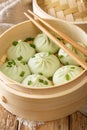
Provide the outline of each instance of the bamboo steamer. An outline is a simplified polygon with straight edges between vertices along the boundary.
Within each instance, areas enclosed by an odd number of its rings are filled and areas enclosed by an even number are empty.
[[[41,121],[49,121],[58,119],[66,116],[74,112],[87,103],[87,72],[85,71],[83,71],[78,77],[70,82],[67,83],[59,86],[52,86],[49,88],[31,88],[33,87],[27,88],[23,86],[23,85],[12,80],[0,72],[0,102],[2,106],[12,113],[20,117],[24,118],[28,120]],[[31,21],[26,21],[16,25],[5,32],[0,36],[0,58],[1,60],[3,56],[10,45],[14,40],[24,39],[29,36],[32,37],[36,36],[40,31],[35,25],[33,25]],[[87,45],[87,37],[86,33],[76,26],[65,22],[61,22],[60,20],[54,20],[50,19],[51,20],[45,20],[54,26],[53,27],[57,28],[63,32],[68,35],[72,38],[77,41],[79,41]]]
[[[45,18],[50,19],[48,18],[56,19],[60,19],[70,23],[75,24],[80,27],[85,31],[87,32],[87,0],[33,0],[33,11],[38,15],[43,18]]]

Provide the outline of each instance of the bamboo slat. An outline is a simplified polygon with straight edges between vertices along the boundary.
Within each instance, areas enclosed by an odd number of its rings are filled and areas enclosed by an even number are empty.
[[[75,24],[81,28],[85,31],[87,32],[87,27],[86,29],[87,25],[87,0],[83,1],[85,2],[83,4],[80,0],[33,0],[33,11],[37,14],[42,18],[46,18],[61,19],[65,21],[67,21],[73,24]],[[48,8],[47,4],[48,6],[48,4],[52,6],[49,8]],[[54,4],[58,1],[61,3]],[[82,13],[86,14],[85,16],[83,15],[82,14]],[[67,11],[65,10],[68,10],[68,14],[66,13]],[[75,13],[78,14],[80,15],[75,15]],[[59,8],[61,10],[58,10],[58,6]],[[71,6],[71,7],[68,6],[72,5]],[[46,6],[45,4],[46,2]],[[79,17],[81,18],[78,18]]]
[[[62,0],[54,0],[56,1],[48,0],[43,0],[45,1],[41,0],[37,0],[37,2],[40,8],[44,11],[51,16],[65,20],[70,21],[87,21],[87,1],[83,1],[79,0],[75,1],[77,0],[66,0],[68,1]]]

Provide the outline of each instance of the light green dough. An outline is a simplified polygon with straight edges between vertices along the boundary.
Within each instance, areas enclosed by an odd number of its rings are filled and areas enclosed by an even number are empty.
[[[58,56],[62,64],[63,63],[65,65],[70,65],[68,64],[73,65],[79,65],[75,60],[64,51],[61,49],[60,49],[58,53]],[[87,61],[87,56],[86,56],[78,50],[74,48],[71,44],[67,43],[65,44],[66,46],[67,47],[76,54],[86,61]],[[76,43],[79,44],[86,48],[87,47],[83,44],[79,42]]]
[[[39,34],[35,37],[34,42],[34,44],[36,47],[37,52],[47,52],[56,53],[58,51],[59,47],[49,38],[48,37],[46,34],[42,33],[40,34]]]
[[[32,73],[38,74],[41,73],[46,77],[50,77],[53,76],[54,72],[61,66],[60,62],[56,56],[47,52],[41,52],[36,54],[31,58],[30,59],[28,63],[29,66]]]
[[[5,75],[14,80],[18,82],[22,82],[23,79],[30,74],[30,70],[28,65],[20,62],[21,61],[13,60],[9,60],[9,61],[5,63],[0,67],[0,71],[4,73]]]
[[[68,82],[69,81],[73,80],[74,79],[78,76],[80,75],[80,73],[84,70],[82,68],[75,65],[65,65],[67,66],[63,66],[56,71],[53,76],[53,81],[54,85],[60,85]]]
[[[30,86],[33,87],[48,87],[52,86],[52,82],[47,79],[47,78],[42,75],[37,74],[33,74],[28,76],[23,80],[22,84],[23,84],[28,87]]]
[[[17,45],[12,44],[9,48],[7,53],[7,57],[10,59],[15,59],[13,60],[18,59],[20,59],[20,56],[22,61],[26,61],[27,62],[31,56],[33,56],[35,53],[35,49],[31,47],[29,43],[21,41],[22,40],[19,40]]]

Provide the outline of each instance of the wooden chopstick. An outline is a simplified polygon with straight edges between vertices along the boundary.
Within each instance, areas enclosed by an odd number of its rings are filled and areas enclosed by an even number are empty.
[[[87,56],[87,51],[84,47],[79,44],[78,44],[72,39],[68,36],[64,34],[65,33],[58,31],[60,30],[57,30],[54,28],[48,23],[42,19],[37,15],[30,10],[28,10],[29,13],[38,19],[50,29],[60,36],[61,37],[63,38],[77,49],[81,52]]]
[[[79,64],[86,70],[87,70],[87,63],[80,57],[69,49],[60,41],[46,29],[40,22],[36,20],[31,16],[28,14],[24,12],[25,16],[32,21],[33,25],[34,24],[43,32],[50,38],[56,43],[54,44],[56,44],[61,48],[67,53]]]

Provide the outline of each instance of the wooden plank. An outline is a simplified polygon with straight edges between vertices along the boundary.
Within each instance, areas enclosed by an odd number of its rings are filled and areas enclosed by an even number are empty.
[[[66,117],[62,119],[57,120],[48,122],[45,122],[44,125],[43,125],[36,127],[36,130],[87,130],[87,117],[81,113],[79,112],[75,112],[77,113],[72,113],[74,114],[70,115],[69,119],[68,117]],[[16,117],[7,111],[0,105],[0,130],[17,130],[18,126],[18,122],[16,121]],[[30,129],[26,126],[25,127],[22,123],[21,128],[20,130],[32,130]]]
[[[87,117],[81,113],[79,112],[75,112],[77,113],[73,113],[73,114],[68,117],[70,118],[66,117],[64,118],[59,120],[48,122],[47,122],[43,125],[37,127],[36,130],[87,130]],[[22,124],[21,126],[21,130],[32,130]]]
[[[17,130],[18,124],[17,120],[16,122],[16,117],[7,111],[0,105],[0,130]]]
[[[44,125],[38,126],[37,125],[36,130],[68,130],[68,117],[65,117],[65,118],[53,121],[47,122],[44,123]],[[32,130],[22,124],[21,129],[22,130]]]
[[[87,117],[80,113],[81,112],[77,112],[73,114],[70,116],[70,130],[87,130]]]

